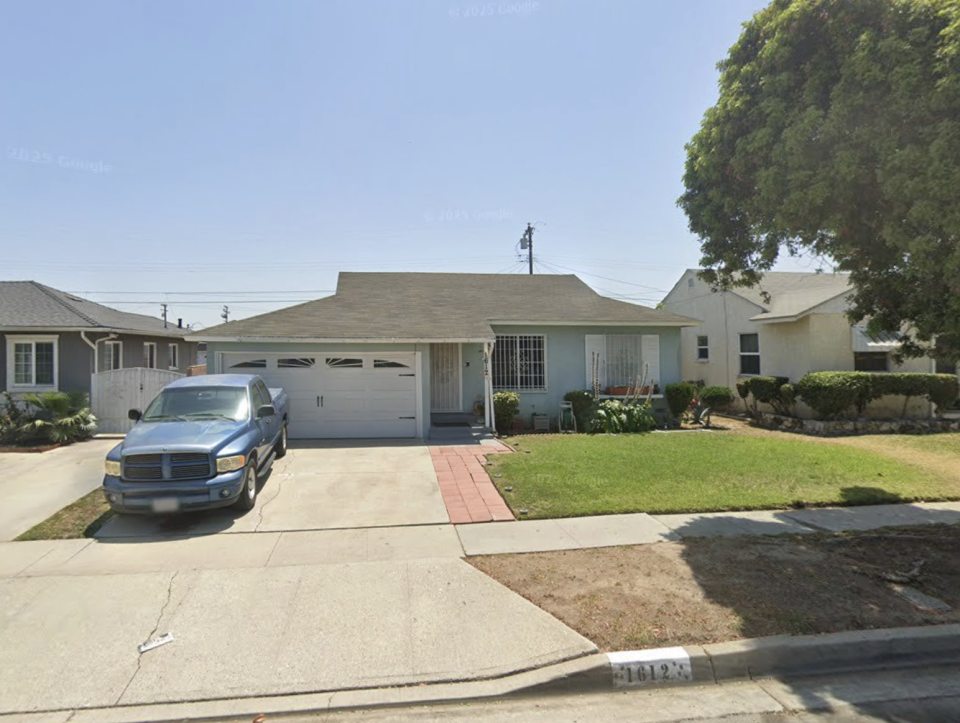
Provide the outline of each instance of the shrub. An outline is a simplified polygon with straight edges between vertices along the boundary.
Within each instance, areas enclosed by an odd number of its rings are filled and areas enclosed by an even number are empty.
[[[950,408],[960,397],[960,384],[956,375],[948,374],[934,374],[930,380],[926,394],[927,399],[936,405],[938,415],[942,410]]]
[[[796,394],[822,418],[835,418],[854,407],[860,413],[874,396],[872,380],[873,375],[866,372],[813,372],[805,375],[796,385]]]
[[[625,403],[618,400],[608,399],[598,403],[593,409],[589,424],[588,431],[592,433],[638,433],[650,431],[656,427],[656,421],[649,403]]]
[[[91,437],[96,427],[96,419],[89,408],[86,394],[82,393],[48,392],[49,393],[25,395],[18,404],[9,394],[5,395],[4,410],[0,418],[0,441],[6,444],[28,445],[42,443],[52,443],[67,444]]]
[[[512,427],[513,420],[518,412],[520,399],[518,392],[508,391],[494,392],[493,399],[495,424],[498,431],[502,434],[509,433]]]
[[[591,418],[591,412],[595,402],[593,395],[587,391],[575,390],[564,395],[564,400],[572,403],[574,417],[576,418],[577,430],[581,432],[587,431]]]
[[[796,402],[796,391],[795,386],[789,383],[785,383],[780,387],[779,394],[780,401],[786,410],[792,413]]]
[[[673,384],[668,384],[665,388],[665,395],[667,403],[671,413],[675,418],[679,419],[683,413],[687,411],[696,394],[697,389],[695,385],[689,382],[681,382]]]
[[[733,404],[734,396],[730,389],[724,386],[710,386],[702,389],[699,394],[699,398],[702,405],[713,410],[721,410]]]

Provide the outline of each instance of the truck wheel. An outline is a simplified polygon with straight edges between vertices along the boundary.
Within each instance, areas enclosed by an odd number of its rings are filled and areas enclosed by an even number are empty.
[[[283,458],[287,452],[287,423],[283,422],[281,430],[280,437],[277,442],[274,449],[275,453],[275,458],[278,459]]]
[[[234,505],[238,510],[248,511],[254,508],[257,495],[257,476],[255,460],[251,460],[245,468],[243,480],[243,486],[240,495]]]

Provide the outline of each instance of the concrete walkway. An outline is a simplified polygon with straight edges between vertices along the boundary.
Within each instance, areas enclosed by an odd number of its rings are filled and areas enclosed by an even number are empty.
[[[39,453],[7,452],[0,455],[1,472],[0,481],[0,540],[11,540],[101,485],[103,474],[103,461],[106,454],[119,441],[114,439],[93,439]]]
[[[641,544],[695,537],[794,534],[829,531],[864,530],[895,526],[960,523],[960,502],[943,502],[849,507],[659,515],[649,515],[645,513],[493,523],[482,525],[457,525],[457,532],[466,555],[503,554]]]

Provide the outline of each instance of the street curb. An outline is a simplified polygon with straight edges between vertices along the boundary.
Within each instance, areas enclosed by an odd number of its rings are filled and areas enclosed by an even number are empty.
[[[264,714],[268,716],[403,706],[450,704],[501,697],[637,689],[657,689],[668,686],[713,684],[773,676],[792,677],[945,664],[960,663],[960,623],[931,626],[886,629],[805,636],[776,636],[708,645],[592,654],[559,663],[493,678],[392,687],[317,692],[271,696],[80,709],[71,716],[71,723],[131,723],[135,721],[220,720]],[[648,676],[638,675],[639,668],[685,665],[689,678],[675,676],[666,680],[650,680]],[[633,664],[632,683],[624,684],[623,670]],[[17,718],[21,714],[0,714],[0,722]]]
[[[666,685],[692,685],[774,676],[795,677],[896,667],[909,667],[960,662],[960,624],[939,625],[859,631],[803,636],[784,635],[705,645],[608,653],[605,660],[595,659],[594,667],[550,680],[531,689],[538,691],[576,691],[658,687]],[[657,674],[664,665],[667,679],[657,679]],[[676,674],[677,666],[689,673],[685,678]],[[632,669],[629,675],[623,672],[628,668]]]

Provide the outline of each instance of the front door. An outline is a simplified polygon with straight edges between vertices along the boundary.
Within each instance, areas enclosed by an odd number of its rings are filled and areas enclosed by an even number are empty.
[[[431,410],[435,412],[457,412],[462,411],[461,366],[461,344],[433,344],[431,348]]]

